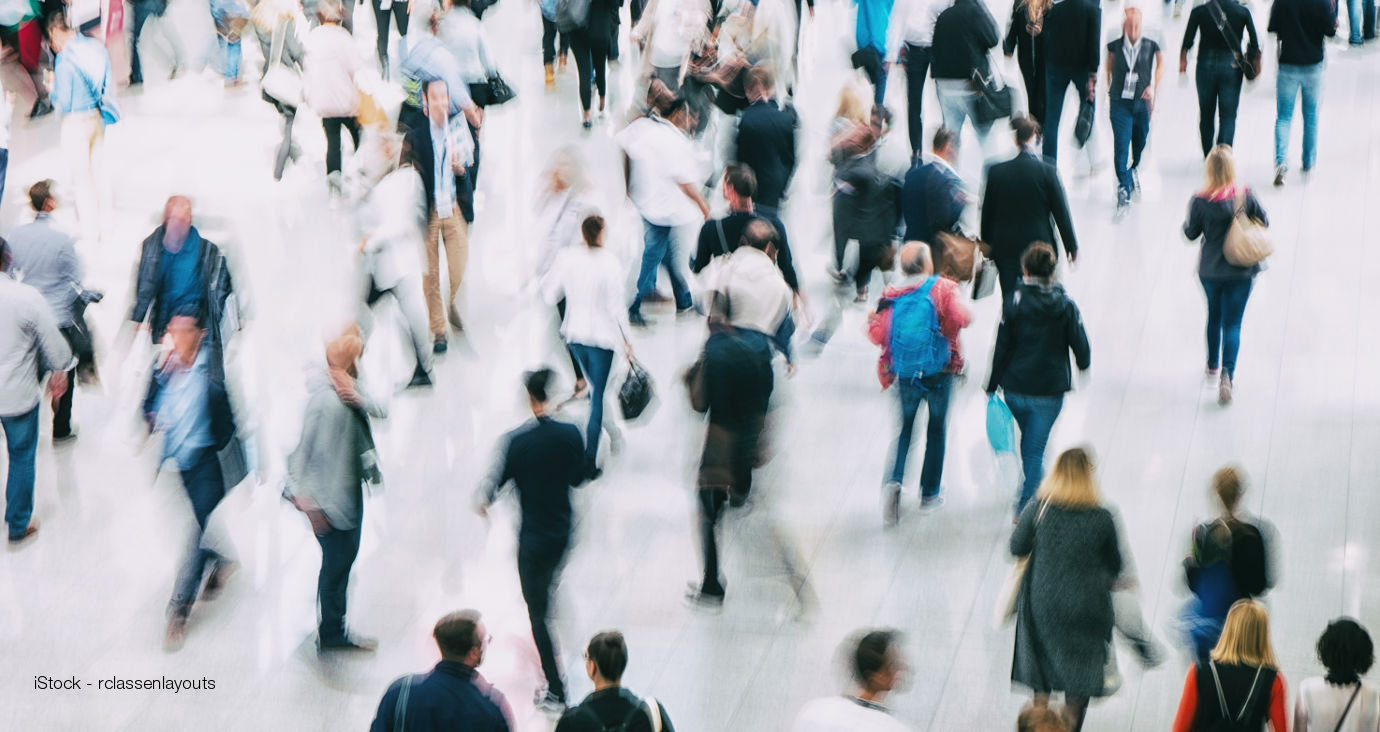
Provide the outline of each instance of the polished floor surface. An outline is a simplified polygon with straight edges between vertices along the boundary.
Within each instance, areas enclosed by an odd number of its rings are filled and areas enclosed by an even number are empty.
[[[91,285],[111,294],[94,312],[103,347],[105,386],[77,394],[78,443],[38,453],[37,541],[0,557],[0,728],[68,730],[363,730],[389,680],[435,662],[429,627],[443,613],[468,606],[483,610],[494,639],[482,669],[511,699],[524,731],[550,727],[529,703],[540,676],[516,577],[512,501],[482,520],[471,509],[471,496],[499,435],[524,419],[519,372],[542,362],[566,369],[550,309],[539,304],[530,284],[538,237],[532,212],[540,171],[558,146],[580,149],[612,222],[610,240],[631,265],[638,255],[636,216],[622,199],[613,112],[586,134],[579,129],[573,65],[554,95],[542,92],[536,4],[505,0],[484,20],[500,66],[520,93],[517,102],[492,112],[485,127],[482,200],[461,299],[467,330],[438,365],[435,390],[392,395],[390,419],[375,423],[387,485],[369,500],[350,596],[350,625],[381,642],[373,659],[319,662],[312,645],[318,549],[303,518],[278,498],[278,477],[300,429],[304,368],[320,358],[322,337],[347,319],[353,242],[345,215],[326,200],[322,133],[306,113],[296,123],[305,156],[278,184],[269,175],[277,118],[253,88],[225,92],[211,75],[190,73],[125,96],[126,118],[107,134],[115,228],[100,242],[80,243]],[[1050,448],[1092,445],[1107,498],[1120,510],[1142,581],[1145,615],[1164,639],[1185,599],[1179,568],[1192,524],[1210,515],[1206,478],[1224,462],[1240,462],[1252,478],[1247,504],[1279,529],[1280,585],[1270,596],[1276,646],[1290,682],[1319,671],[1311,649],[1326,620],[1345,613],[1380,628],[1375,523],[1379,519],[1380,353],[1375,338],[1380,292],[1368,278],[1380,255],[1368,242],[1378,229],[1377,52],[1329,44],[1317,169],[1272,189],[1274,68],[1244,92],[1237,142],[1240,174],[1262,196],[1278,251],[1256,284],[1246,316],[1235,404],[1221,409],[1203,375],[1204,300],[1195,275],[1196,251],[1178,232],[1188,198],[1201,179],[1194,88],[1173,69],[1182,23],[1148,4],[1148,26],[1172,51],[1142,175],[1144,200],[1114,225],[1109,124],[1100,118],[1093,176],[1068,142],[1063,167],[1083,254],[1063,280],[1081,307],[1094,345],[1092,374],[1068,399]],[[652,371],[661,397],[653,415],[625,428],[626,448],[608,459],[605,478],[578,492],[579,537],[557,593],[556,628],[573,697],[590,691],[579,652],[594,631],[622,628],[632,649],[627,685],[661,699],[682,731],[783,730],[806,699],[844,690],[835,655],[841,639],[857,628],[882,625],[903,629],[911,683],[889,701],[914,730],[1008,730],[1025,697],[1008,683],[1013,631],[991,627],[991,606],[1006,571],[1012,490],[1000,484],[983,432],[985,376],[998,313],[989,298],[963,337],[972,375],[953,395],[942,511],[919,516],[915,492],[921,449],[914,450],[901,525],[882,530],[878,490],[897,418],[893,394],[879,392],[860,307],[849,306],[836,341],[778,387],[777,457],[761,474],[756,507],[724,524],[729,598],[721,616],[696,615],[679,598],[698,568],[691,485],[703,431],[677,384],[703,339],[703,323],[654,310],[655,326],[633,335],[638,356]],[[172,192],[193,195],[207,235],[230,250],[249,316],[233,352],[235,378],[263,467],[263,483],[234,491],[213,519],[243,565],[221,599],[197,607],[184,649],[163,652],[164,608],[192,519],[175,474],[155,472],[156,448],[142,440],[135,414],[147,345],[119,345],[138,246]],[[823,161],[825,131],[846,72],[852,11],[838,0],[824,0],[803,32],[801,165],[785,215],[815,316],[827,309],[828,173]],[[1122,649],[1123,690],[1092,708],[1087,730],[1164,730],[1172,717],[1187,664],[1180,652],[1161,668],[1143,673]],[[23,220],[21,188],[42,176],[67,180],[54,121],[16,121],[1,232]],[[34,677],[215,679],[214,692],[34,691]],[[409,372],[396,315],[382,310],[365,368],[373,389],[390,395]],[[798,553],[820,605],[802,617],[784,578],[783,547]],[[175,0],[170,16],[189,38],[209,38],[203,3]],[[626,108],[634,63],[611,69],[610,110]],[[962,170],[975,186],[981,171],[976,141],[968,132]],[[893,107],[903,121],[904,83],[898,68],[889,85]],[[892,163],[904,165],[903,129],[887,145]],[[1103,7],[1109,38],[1120,19],[1118,2]],[[362,50],[371,43],[370,13],[361,12]]]

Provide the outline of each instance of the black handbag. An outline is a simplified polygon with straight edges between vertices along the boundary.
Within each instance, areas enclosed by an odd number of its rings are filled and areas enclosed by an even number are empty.
[[[1013,109],[1010,88],[1005,85],[997,86],[998,79],[994,70],[985,76],[976,67],[972,73],[970,84],[975,95],[973,111],[973,116],[978,123],[985,125],[1002,118],[1010,117]]]
[[[1094,108],[1093,103],[1085,98],[1080,100],[1080,106],[1077,120],[1074,131],[1075,139],[1080,147],[1085,146],[1090,138],[1092,132],[1094,120]]]
[[[486,82],[474,83],[469,85],[470,96],[478,107],[498,106],[506,103],[516,98],[516,93],[498,73],[494,72],[488,78]]]
[[[625,421],[630,421],[636,419],[643,414],[653,398],[653,389],[651,375],[635,361],[630,361],[628,373],[619,391],[618,398],[620,409]]]

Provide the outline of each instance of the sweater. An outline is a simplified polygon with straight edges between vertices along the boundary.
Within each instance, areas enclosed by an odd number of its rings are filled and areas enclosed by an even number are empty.
[[[957,0],[952,6],[940,13],[935,23],[931,48],[931,74],[934,79],[969,80],[975,69],[986,75],[989,71],[988,54],[1001,40],[995,21],[982,3],[975,0]]]
[[[1312,66],[1321,63],[1324,58],[1323,38],[1336,36],[1337,18],[1335,6],[1327,0],[1276,0],[1272,5],[1268,25],[1268,32],[1276,34],[1279,42],[1279,64],[1284,65]]]
[[[1249,40],[1247,54],[1260,51],[1257,33],[1250,10],[1236,0],[1214,0],[1223,11],[1227,33],[1231,40],[1231,46],[1217,27],[1206,4],[1195,7],[1190,13],[1185,29],[1181,52],[1185,53],[1192,48],[1196,36],[1201,32],[1201,44],[1200,48],[1202,52],[1212,51],[1225,53],[1240,49],[1243,31],[1248,32]]]
[[[1191,199],[1186,221],[1183,227],[1184,234],[1190,240],[1202,239],[1198,271],[1201,278],[1212,280],[1226,280],[1251,278],[1260,271],[1260,264],[1242,268],[1227,261],[1224,252],[1225,241],[1234,220],[1237,190],[1234,186],[1221,196],[1207,197],[1199,193]],[[1268,217],[1257,199],[1249,189],[1244,189],[1244,204],[1247,215],[1268,226]]]

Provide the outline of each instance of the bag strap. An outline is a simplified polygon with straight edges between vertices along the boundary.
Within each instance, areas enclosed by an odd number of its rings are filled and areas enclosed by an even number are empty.
[[[279,19],[275,24],[272,36],[270,54],[268,61],[268,65],[282,64],[282,52],[285,44],[286,30],[286,21]]]
[[[714,221],[720,245],[720,255],[726,255],[730,253],[727,243],[723,227],[722,219],[721,218]]]
[[[1235,716],[1234,721],[1238,723],[1242,721],[1251,707],[1252,703],[1259,679],[1263,671],[1263,667],[1257,667],[1256,674],[1252,682],[1247,698],[1242,707],[1239,713]]]
[[[1209,665],[1213,678],[1218,698],[1220,711],[1223,719],[1226,720],[1230,719],[1230,713],[1215,662],[1210,660]]]
[[[643,698],[643,703],[646,708],[646,712],[651,722],[651,732],[662,732],[663,726],[663,720],[661,714],[659,702],[653,697],[648,696]]]
[[[1206,4],[1209,14],[1227,46],[1232,52],[1239,63],[1243,57],[1240,48],[1240,39],[1232,39],[1227,26],[1225,13],[1216,0],[1209,0]]]
[[[1351,696],[1343,712],[1336,725],[1334,732],[1340,732],[1343,724],[1349,713],[1361,689],[1361,684],[1358,680],[1356,689]]]
[[[412,685],[416,675],[408,675],[405,679],[397,700],[395,704],[395,709],[393,729],[396,732],[405,732],[405,727],[406,713]]]

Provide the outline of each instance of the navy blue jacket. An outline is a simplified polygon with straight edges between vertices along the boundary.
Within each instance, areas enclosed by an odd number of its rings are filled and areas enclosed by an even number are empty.
[[[429,673],[419,676],[405,676],[393,682],[383,696],[370,732],[394,732],[399,716],[397,705],[403,686],[410,684],[408,700],[402,719],[406,732],[450,732],[458,729],[467,732],[509,732],[511,715],[506,700],[473,669],[461,663],[443,660]]]
[[[905,241],[921,241],[932,244],[934,235],[938,232],[952,232],[962,214],[966,204],[961,179],[943,164],[933,161],[912,167],[905,177],[901,195],[901,205],[905,228]]]
[[[736,160],[752,168],[757,181],[757,190],[752,199],[756,205],[778,208],[787,190],[796,167],[796,128],[800,125],[797,114],[793,107],[779,108],[774,100],[759,100],[749,105],[740,115],[736,143]]]

